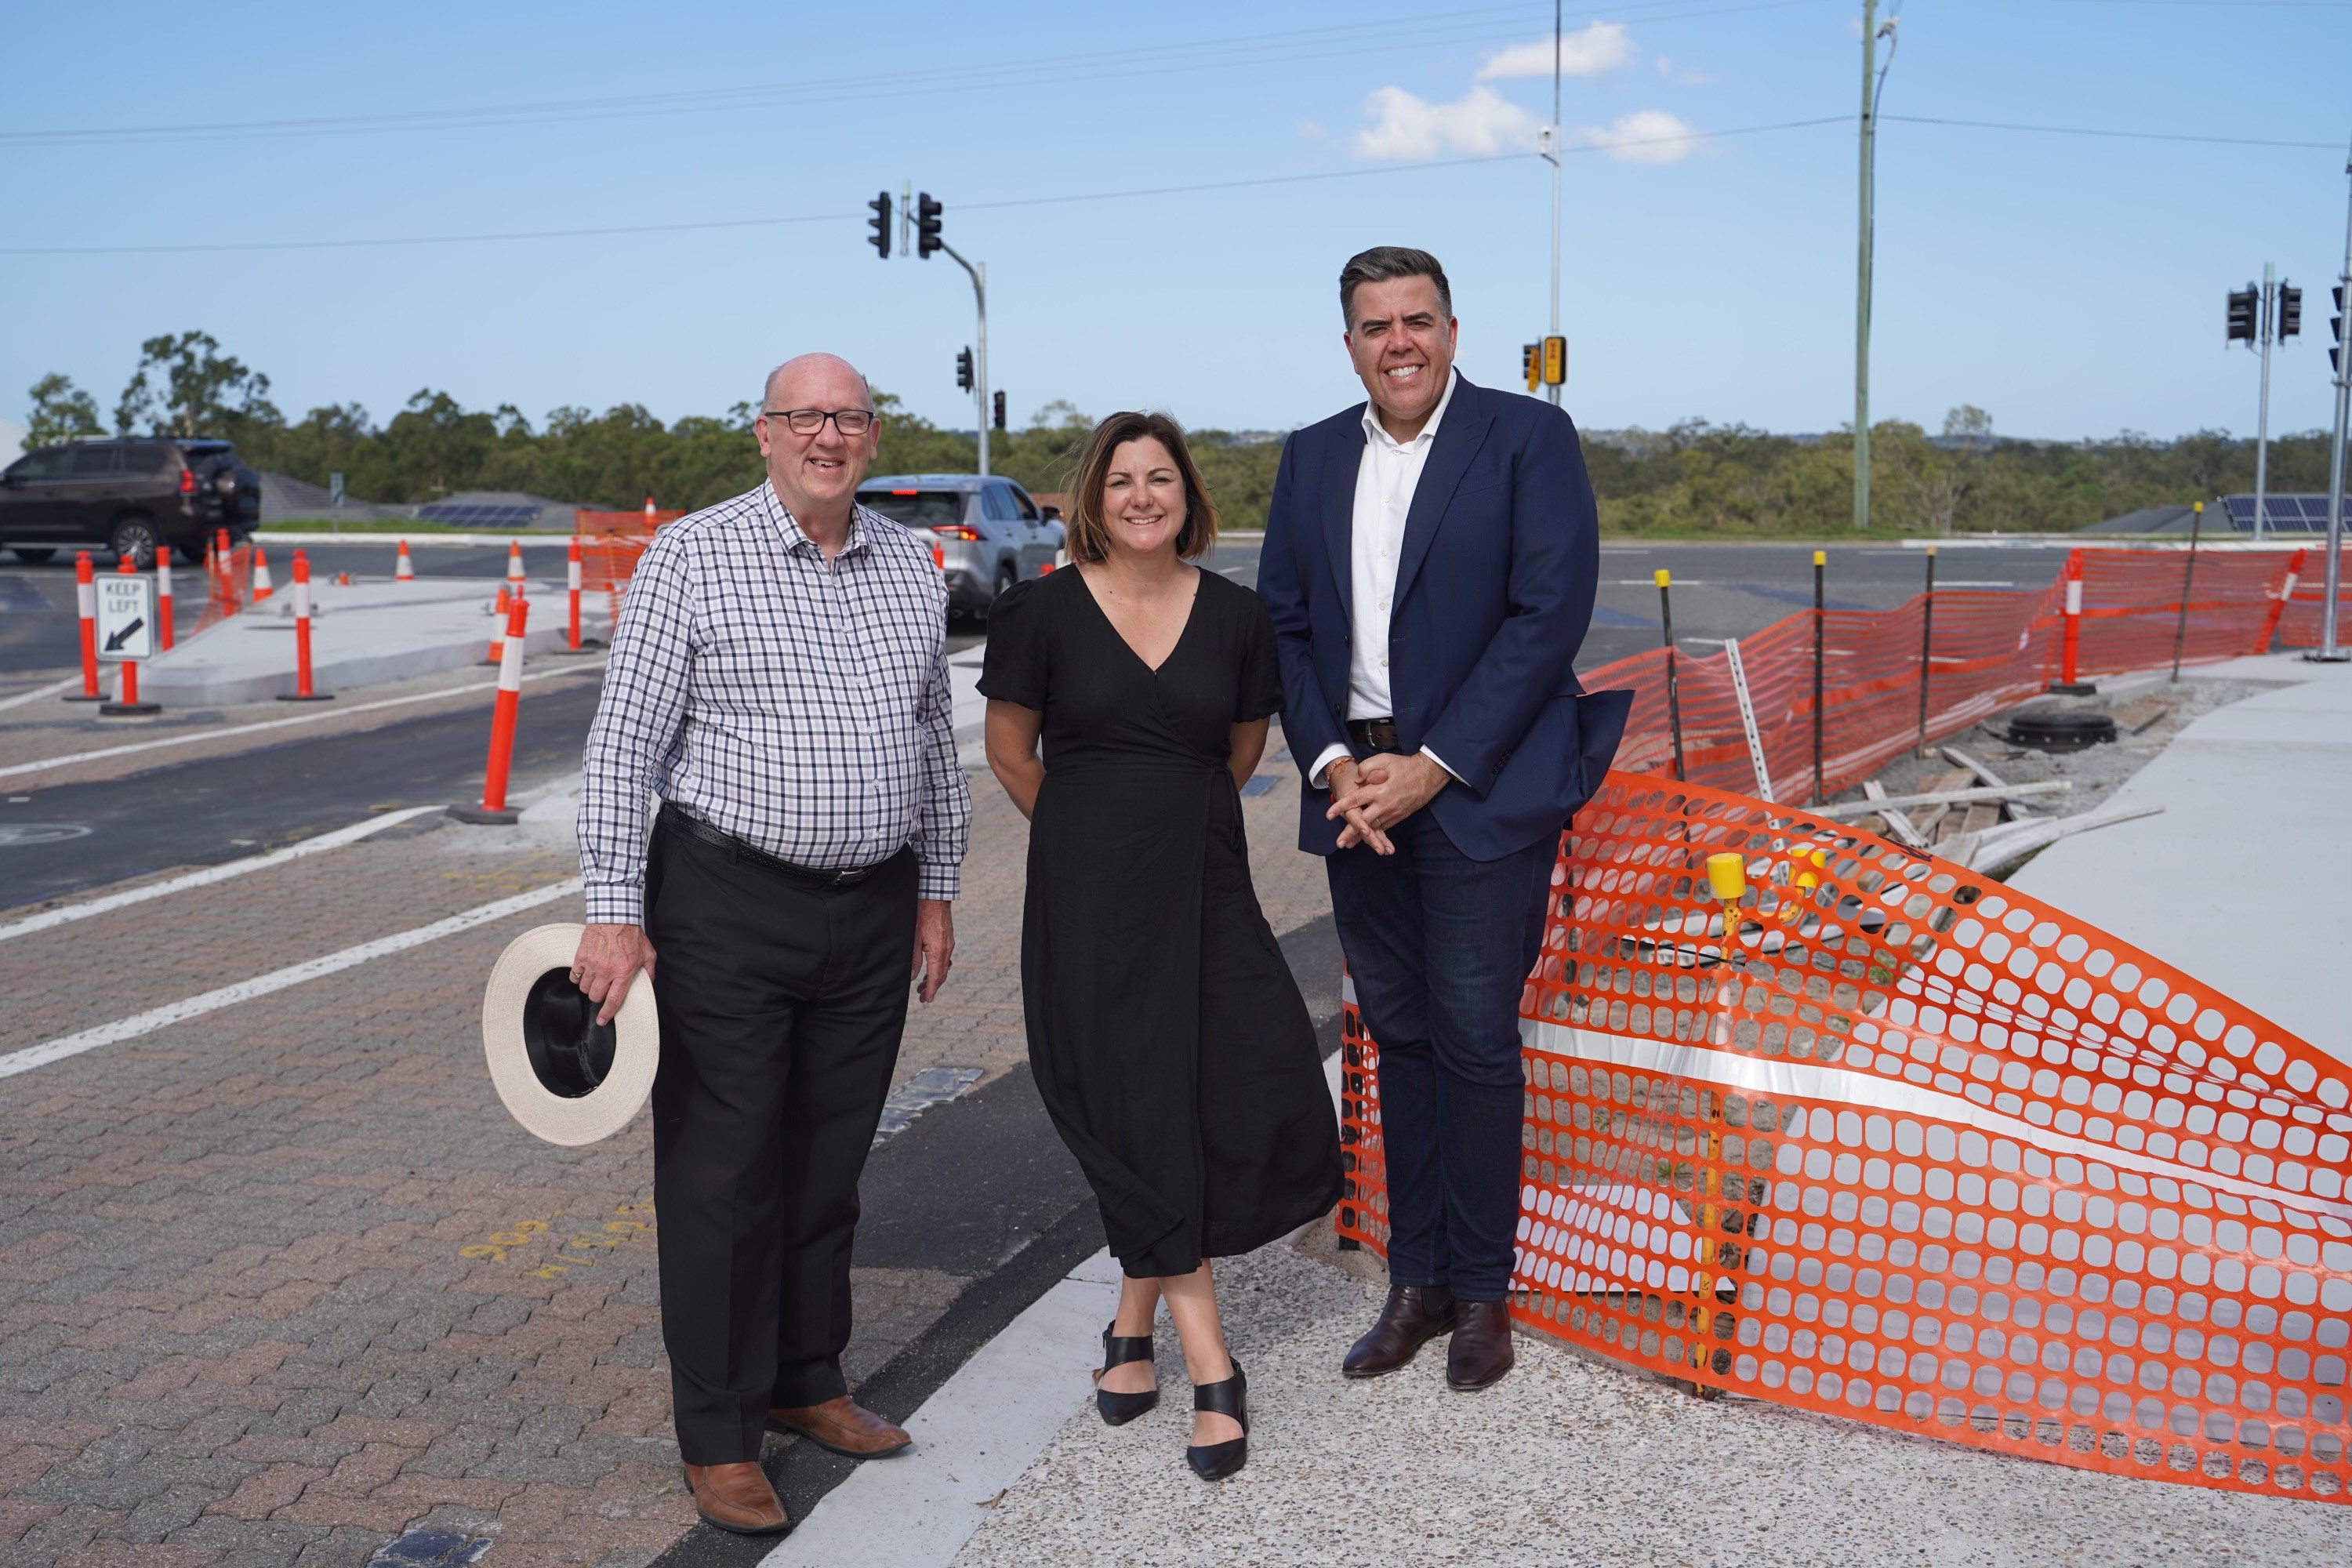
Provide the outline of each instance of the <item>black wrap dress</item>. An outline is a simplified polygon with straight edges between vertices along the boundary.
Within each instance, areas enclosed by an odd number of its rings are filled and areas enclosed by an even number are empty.
[[[1229,771],[1231,725],[1268,716],[1281,702],[1274,630],[1255,592],[1204,570],[1179,642],[1155,672],[1124,642],[1076,569],[1011,587],[992,607],[981,692],[1041,712],[1045,779],[1033,814],[1021,964],[1031,1063],[1044,1102],[1097,1194],[1111,1252],[1133,1278],[1187,1275],[1207,1258],[1246,1252],[1328,1212],[1341,1182],[1336,1121],[1308,1012],[1254,894],[1237,791]]]

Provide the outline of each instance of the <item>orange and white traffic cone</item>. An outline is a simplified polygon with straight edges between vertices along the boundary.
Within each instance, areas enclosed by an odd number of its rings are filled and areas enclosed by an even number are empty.
[[[235,580],[235,553],[227,530],[216,529],[214,558],[215,575],[212,587],[214,600],[221,605],[224,616],[238,613],[242,606]]]
[[[501,640],[503,646],[482,800],[478,805],[462,805],[451,807],[448,814],[458,821],[473,824],[512,824],[520,813],[507,806],[506,798],[516,731],[528,608],[527,602],[519,595],[514,598]]]
[[[580,538],[576,534],[570,542],[567,562],[568,626],[567,645],[563,652],[575,655],[585,651],[582,645],[582,602],[583,577],[583,552]]]
[[[152,702],[142,702],[139,698],[136,660],[125,657],[117,665],[117,687],[115,700],[101,704],[98,710],[100,717],[143,717],[161,712],[160,705]],[[121,556],[119,568],[120,575],[135,578],[138,574],[134,552]]]
[[[2095,684],[2079,680],[2079,643],[2083,605],[2082,552],[2078,550],[2070,552],[2063,569],[2061,579],[2064,593],[2061,637],[2061,679],[2048,689],[2053,693],[2064,695],[2086,695],[2096,691]]]
[[[257,604],[272,597],[274,591],[274,584],[263,548],[257,541],[253,552],[253,584],[252,599]]]
[[[170,559],[172,546],[168,542],[159,541],[155,554],[155,574],[158,601],[158,618],[157,630],[160,650],[170,651],[175,645],[175,619],[172,572]]]
[[[526,580],[525,566],[519,541],[510,541],[509,554],[507,565],[506,580],[511,584],[520,584]]]
[[[644,514],[647,528],[651,531],[656,524],[656,510],[655,499],[648,494],[645,503]]]
[[[83,682],[80,693],[63,699],[68,701],[94,702],[104,700],[99,684],[98,642],[96,629],[97,602],[93,565],[88,551],[77,552],[76,577]]]
[[[315,692],[313,681],[310,577],[306,552],[297,549],[292,561],[292,596],[296,632],[297,689],[293,694],[279,694],[278,700],[303,702],[332,700],[332,694]]]
[[[484,665],[499,665],[502,662],[505,630],[514,596],[506,584],[500,583],[492,610],[493,628]]]
[[[412,582],[415,577],[406,541],[401,540],[396,559],[394,576],[394,582]]]

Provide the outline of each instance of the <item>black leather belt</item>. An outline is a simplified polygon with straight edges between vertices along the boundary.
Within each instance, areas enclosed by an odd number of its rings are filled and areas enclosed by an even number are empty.
[[[855,886],[893,862],[896,855],[866,867],[839,871],[824,871],[804,868],[769,854],[736,837],[703,822],[672,804],[664,803],[658,817],[659,824],[723,849],[739,859],[748,861],[813,888],[830,889]]]
[[[1349,721],[1346,731],[1358,745],[1375,752],[1397,752],[1401,751],[1398,731],[1392,718],[1382,718]]]

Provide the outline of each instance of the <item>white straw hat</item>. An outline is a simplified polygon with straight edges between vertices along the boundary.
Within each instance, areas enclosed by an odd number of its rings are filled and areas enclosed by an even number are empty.
[[[659,1030],[650,980],[641,974],[633,984],[622,1008],[608,1025],[593,1024],[594,1007],[569,978],[583,928],[577,922],[541,926],[517,938],[500,955],[488,980],[483,1009],[483,1040],[491,1078],[503,1104],[526,1131],[554,1144],[575,1146],[601,1141],[625,1127],[649,1098],[659,1058]]]

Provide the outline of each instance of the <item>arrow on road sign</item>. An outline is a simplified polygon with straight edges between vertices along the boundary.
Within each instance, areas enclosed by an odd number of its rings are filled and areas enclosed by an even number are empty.
[[[110,653],[118,652],[146,625],[142,617],[135,618],[109,636],[105,644],[105,651]]]

